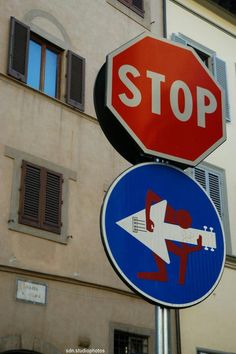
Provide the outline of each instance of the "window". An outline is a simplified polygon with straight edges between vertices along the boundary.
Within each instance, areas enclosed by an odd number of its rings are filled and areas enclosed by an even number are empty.
[[[148,354],[148,337],[121,331],[119,330],[115,330],[114,333],[114,354]]]
[[[225,107],[224,108],[226,121],[230,121],[230,110],[228,96],[227,78],[226,67],[226,63],[221,59],[217,57],[216,53],[212,50],[200,44],[181,34],[175,35],[177,34],[172,34],[172,40],[181,44],[192,47],[196,52],[204,63],[213,74],[216,80],[223,90],[224,94]]]
[[[138,14],[143,17],[144,15],[143,0],[118,0],[122,3]]]
[[[225,174],[224,170],[216,167],[209,164],[202,164],[194,168],[192,171],[194,179],[204,188],[214,204],[221,218],[224,227],[226,242],[226,250],[227,254],[232,254],[231,245],[229,226],[229,222],[227,202],[226,181]]]
[[[60,48],[34,33],[30,29],[30,27],[12,17],[10,25],[10,40],[9,47],[8,70],[8,74],[17,79],[25,83],[29,86],[46,94],[52,97],[60,99],[61,70],[62,62],[64,55],[64,51]],[[84,110],[85,69],[85,59],[69,50],[67,56],[67,83],[66,102],[71,105],[81,110]]]
[[[8,229],[65,244],[67,244],[70,237],[68,233],[69,190],[69,180],[76,181],[76,173],[68,169],[19,150],[6,146],[5,149],[5,156],[14,159],[14,165],[12,185],[12,190],[10,212],[8,223]]]
[[[59,49],[48,43],[37,36],[31,35],[29,43],[28,62],[28,72],[26,84],[30,86],[45,93],[50,96],[58,98],[60,97],[60,77],[61,59],[62,51]]]
[[[20,193],[19,219],[19,223],[28,225],[60,234],[61,228],[61,217],[62,195],[62,181],[63,183],[62,175],[25,161],[23,161],[22,164],[21,184]]]

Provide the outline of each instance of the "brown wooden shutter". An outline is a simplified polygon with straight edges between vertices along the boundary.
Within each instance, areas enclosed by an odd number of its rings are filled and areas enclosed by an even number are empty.
[[[24,160],[22,163],[22,172],[20,193],[19,222],[23,224],[60,234],[61,228],[62,185],[63,178],[61,174],[49,170],[43,167],[37,166]]]
[[[12,17],[11,16],[10,29],[9,49],[8,66],[8,74],[12,76],[21,81],[26,82],[27,80],[28,55],[29,46],[30,28],[24,24]]]
[[[41,171],[40,167],[34,165],[23,161],[22,164],[22,173],[20,195],[19,222],[25,224],[37,227],[41,226],[40,225],[40,198],[41,176]]]
[[[85,79],[85,59],[71,51],[68,51],[67,56],[67,87],[66,102],[71,105],[78,108],[83,111],[84,109],[84,101]]]
[[[56,233],[60,233],[61,227],[61,216],[62,194],[62,175],[57,173],[46,170],[44,170],[44,182],[45,180],[44,197],[43,220],[42,220],[44,228],[48,229],[48,230]]]

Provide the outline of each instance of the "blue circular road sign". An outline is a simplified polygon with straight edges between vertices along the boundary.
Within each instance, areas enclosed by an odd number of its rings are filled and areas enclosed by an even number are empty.
[[[203,301],[214,289],[220,280],[223,270],[225,258],[225,245],[223,227],[216,208],[202,187],[190,177],[180,170],[165,164],[149,163],[144,163],[128,169],[115,180],[106,194],[101,213],[101,227],[103,243],[111,264],[125,283],[147,300],[167,307],[180,308],[191,306]]]

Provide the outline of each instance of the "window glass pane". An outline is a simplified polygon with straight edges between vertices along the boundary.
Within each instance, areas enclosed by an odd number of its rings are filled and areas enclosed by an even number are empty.
[[[40,89],[40,77],[41,57],[41,45],[31,40],[30,39],[29,48],[29,54],[28,71],[27,84],[32,87],[36,89]]]
[[[55,97],[56,97],[57,77],[57,54],[52,51],[48,49],[46,49],[46,53],[45,70],[44,89],[44,92],[49,95]]]

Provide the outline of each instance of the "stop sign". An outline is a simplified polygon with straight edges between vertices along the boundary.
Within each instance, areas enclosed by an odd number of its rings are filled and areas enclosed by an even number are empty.
[[[223,93],[210,72],[192,48],[173,43],[169,41],[157,38],[151,34],[144,33],[119,48],[108,55],[107,60],[106,105],[142,150],[146,154],[174,161],[192,166],[196,165],[220,145],[226,138],[223,110]]]

